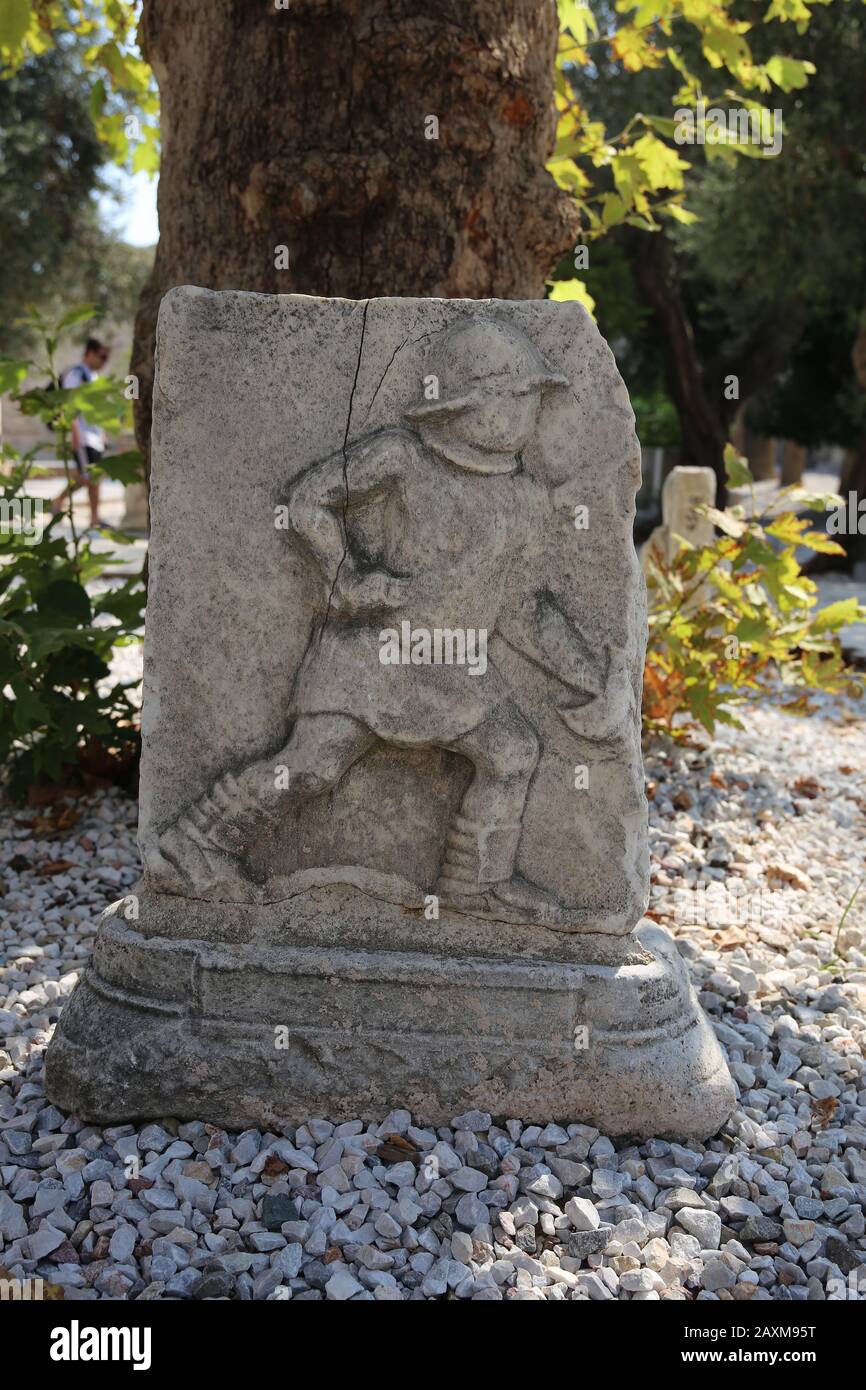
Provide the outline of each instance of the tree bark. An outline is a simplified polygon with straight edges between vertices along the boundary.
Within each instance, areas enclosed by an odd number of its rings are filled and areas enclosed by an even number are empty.
[[[849,450],[842,472],[839,490],[846,503],[851,503],[850,493],[854,494],[854,508],[856,531],[845,537],[836,537],[846,549],[845,569],[852,570],[866,563],[866,534],[859,529],[859,503],[866,498],[866,438],[861,438],[853,449]],[[856,379],[862,390],[866,393],[866,309],[861,315],[859,328],[852,350],[852,363]]]
[[[140,382],[136,432],[146,455],[149,442],[154,330],[160,298],[176,284],[360,298],[383,295],[526,298],[542,296],[545,277],[574,242],[579,222],[572,202],[543,169],[554,140],[553,69],[557,27],[555,0],[375,0],[279,0],[144,0],[139,38],[161,89],[163,151],[158,197],[160,238],[153,272],[143,292],[136,323],[132,368]],[[280,247],[286,248],[288,268],[280,268]]]
[[[631,257],[636,283],[643,299],[651,308],[664,361],[666,385],[679,415],[681,434],[681,462],[686,465],[711,467],[717,476],[717,506],[724,507],[726,486],[723,456],[727,435],[721,404],[722,382],[718,384],[719,407],[714,406],[704,381],[695,347],[692,328],[675,281],[668,268],[668,251],[663,233],[649,234],[636,230],[631,235]]]

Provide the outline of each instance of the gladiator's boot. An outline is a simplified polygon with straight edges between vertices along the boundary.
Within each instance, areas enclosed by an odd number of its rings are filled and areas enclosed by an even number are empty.
[[[482,916],[516,924],[537,925],[554,925],[561,919],[562,910],[559,904],[541,889],[514,874],[514,864],[522,828],[520,824],[488,827],[456,814],[447,835],[446,850],[437,885],[437,891],[443,904],[471,915]]]
[[[159,836],[156,848],[147,853],[147,872],[154,885],[170,892],[180,891],[199,896],[230,894],[235,900],[254,901],[259,897],[258,887],[243,869],[248,850],[253,841],[274,815],[263,803],[260,784],[262,764],[245,771],[238,780],[229,772],[218,780],[210,791],[189,806],[181,816]]]

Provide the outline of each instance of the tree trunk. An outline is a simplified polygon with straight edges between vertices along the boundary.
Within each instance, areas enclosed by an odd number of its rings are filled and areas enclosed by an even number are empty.
[[[852,570],[866,564],[866,520],[863,520],[864,532],[859,529],[860,522],[859,505],[866,497],[866,438],[861,438],[855,447],[849,451],[842,473],[839,490],[846,503],[851,503],[850,494],[854,493],[853,524],[857,529],[846,537],[836,537],[846,548],[845,568]],[[857,381],[862,390],[866,393],[866,309],[861,315],[859,328],[852,350],[852,363]]]
[[[669,274],[667,245],[663,233],[650,234],[635,230],[630,236],[631,259],[636,283],[644,302],[651,308],[664,362],[666,383],[679,416],[681,435],[681,462],[685,465],[712,467],[717,479],[717,506],[724,507],[726,484],[723,456],[727,436],[722,407],[722,382],[718,384],[719,406],[714,405],[705,385],[696,353],[692,328],[673,276]]]
[[[852,571],[857,567],[866,566],[866,513],[859,513],[859,505],[866,497],[866,438],[860,440],[858,446],[848,452],[839,485],[839,491],[849,509],[849,521],[855,528],[846,535],[833,536],[846,549],[846,560],[836,562],[836,567]]]
[[[141,296],[131,368],[141,380],[136,433],[146,453],[149,440],[154,332],[159,301],[177,284],[360,298],[385,295],[525,298],[542,296],[545,277],[574,242],[578,226],[574,205],[543,169],[554,139],[553,70],[557,25],[555,0],[404,0],[294,0],[279,9],[280,0],[144,0],[140,38],[161,90],[163,153],[158,199],[160,238],[153,272]]]

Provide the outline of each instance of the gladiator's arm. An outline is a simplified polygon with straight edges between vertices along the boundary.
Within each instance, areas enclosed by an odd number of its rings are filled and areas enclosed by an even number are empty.
[[[529,598],[519,611],[510,615],[498,628],[500,634],[509,645],[576,693],[596,697],[604,690],[607,661],[607,652],[594,653],[548,591],[542,590]]]
[[[391,487],[403,472],[403,456],[393,432],[381,432],[359,441],[313,465],[296,480],[289,498],[289,518],[292,528],[306,543],[319,565],[328,583],[333,583],[348,550],[345,522],[346,509]]]
[[[509,645],[573,691],[580,699],[576,705],[557,707],[557,713],[572,732],[594,741],[608,741],[626,736],[634,721],[628,652],[606,648],[598,652],[592,651],[547,590],[533,596],[515,617],[500,627],[500,634]]]

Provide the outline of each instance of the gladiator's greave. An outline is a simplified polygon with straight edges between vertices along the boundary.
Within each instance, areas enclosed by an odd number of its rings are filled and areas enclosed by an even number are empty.
[[[437,886],[441,893],[462,896],[482,894],[489,886],[511,879],[521,831],[521,825],[488,826],[469,820],[458,813],[453,819],[446,838],[446,849]]]

